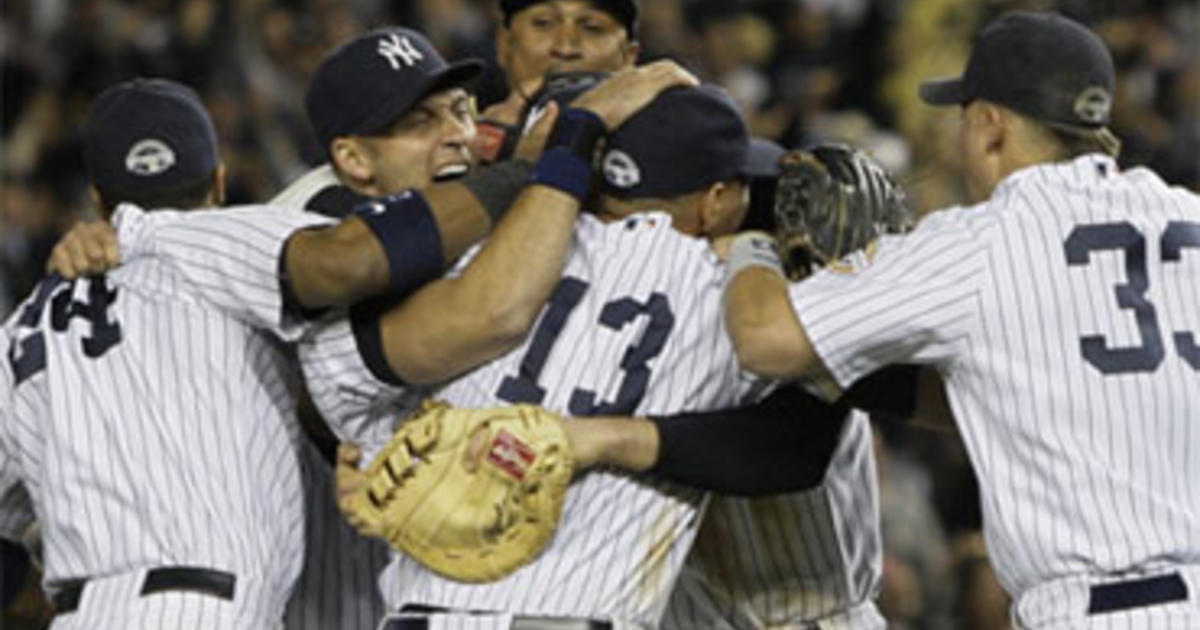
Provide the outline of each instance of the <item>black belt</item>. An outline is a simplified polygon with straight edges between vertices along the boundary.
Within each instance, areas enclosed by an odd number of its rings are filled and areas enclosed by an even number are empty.
[[[1097,585],[1091,587],[1088,614],[1101,614],[1186,600],[1188,596],[1187,586],[1178,572],[1162,576]]]
[[[613,624],[608,621],[582,618],[515,615],[512,620],[511,630],[613,630]],[[418,604],[406,604],[401,609],[401,613],[426,614],[424,615],[457,613],[473,615],[499,614],[486,611],[458,611],[441,607]],[[380,630],[429,630],[429,619],[420,617],[392,619],[387,620]]]
[[[139,594],[143,596],[166,591],[191,591],[226,600],[233,600],[235,590],[236,576],[226,572],[204,568],[179,566],[154,568],[148,571]],[[56,592],[51,598],[51,603],[57,614],[72,612],[78,608],[84,588],[90,580],[85,578],[62,581],[56,585]]]

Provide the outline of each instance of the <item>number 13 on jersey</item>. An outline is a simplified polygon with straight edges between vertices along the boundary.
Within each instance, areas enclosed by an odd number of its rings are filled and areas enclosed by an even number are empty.
[[[649,362],[662,351],[673,328],[675,320],[668,298],[655,291],[644,302],[628,297],[609,301],[602,307],[597,324],[614,331],[619,331],[643,315],[649,320],[641,338],[627,348],[620,363],[624,378],[613,401],[597,400],[597,393],[580,387],[573,389],[567,409],[571,415],[631,414],[645,395],[651,374]],[[589,283],[568,275],[560,281],[549,301],[520,365],[518,374],[505,377],[496,392],[498,398],[513,403],[542,404],[547,391],[538,383],[553,345],[562,333],[568,318],[581,301],[589,288]]]

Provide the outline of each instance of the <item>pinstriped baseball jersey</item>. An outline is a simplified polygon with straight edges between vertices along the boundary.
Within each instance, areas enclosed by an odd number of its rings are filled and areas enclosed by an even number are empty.
[[[805,628],[820,619],[820,629],[855,630],[886,628],[872,601],[879,591],[882,569],[877,483],[869,421],[863,413],[854,412],[846,424],[822,485],[801,493],[754,499],[713,497],[665,618],[664,628],[682,630],[696,628],[747,630],[771,627]]]
[[[284,624],[286,630],[365,630],[373,627],[386,611],[376,582],[388,560],[388,548],[384,541],[360,537],[341,515],[335,500],[335,485],[332,468],[312,445],[301,450],[306,506],[306,546],[304,566],[286,610]],[[329,165],[323,165],[302,176],[273,198],[268,204],[281,208],[303,208],[322,213],[329,211],[321,201],[333,189],[344,188]],[[323,379],[309,379],[309,397],[327,397]],[[322,369],[336,369],[337,356]],[[344,215],[350,208],[342,208],[331,214]],[[344,312],[338,311],[333,316],[343,318]]]
[[[525,401],[577,416],[611,413],[658,414],[732,406],[748,393],[753,383],[739,371],[719,310],[723,269],[705,241],[677,233],[668,214],[649,213],[606,224],[587,214],[579,219],[564,275],[525,344],[441,389],[437,397],[463,407],[486,407]],[[668,594],[692,541],[705,497],[701,492],[609,472],[592,472],[571,487],[557,535],[536,562],[497,582],[472,586],[443,579],[403,556],[382,582],[388,604],[420,603],[451,608],[617,619],[647,627],[656,626],[665,608]]]
[[[3,438],[8,432],[6,428],[14,422],[11,413],[15,406],[12,394],[13,380],[12,371],[8,361],[0,359],[0,538],[19,543],[27,529],[36,519],[31,498],[22,483],[16,457],[16,447]],[[8,357],[10,346],[6,329],[0,327],[0,357]]]
[[[238,227],[239,240],[225,249],[214,251],[204,230],[178,231],[173,226],[189,223],[187,215],[164,211],[163,217],[123,205],[117,223],[127,264],[105,276],[68,282],[52,277],[43,282],[6,325],[14,346],[7,355],[15,380],[13,420],[5,429],[7,443],[15,446],[22,479],[37,503],[45,542],[47,587],[69,578],[90,577],[78,611],[58,617],[55,627],[158,628],[178,618],[180,627],[278,627],[285,601],[298,573],[303,544],[303,514],[291,373],[275,342],[256,326],[286,338],[296,327],[284,321],[275,268],[285,235],[314,219],[301,217],[255,222],[238,210],[220,219]],[[215,598],[176,593],[137,598],[136,574],[147,567],[189,565],[224,570],[238,576],[233,606]],[[200,251],[211,264],[183,273],[176,261],[152,256],[159,249]],[[239,305],[237,318],[231,317],[222,303]]]
[[[301,629],[322,630],[349,630],[373,628],[385,612],[376,581],[388,562],[388,548],[385,541],[360,537],[337,510],[335,498],[336,487],[332,469],[311,443],[305,443],[301,454],[306,510],[306,545],[303,569],[290,598],[284,616],[284,627],[289,630]]]
[[[1028,167],[1005,179],[986,203],[934,213],[910,235],[882,242],[874,263],[853,275],[825,272],[791,288],[793,304],[820,357],[843,386],[883,364],[909,361],[935,365],[946,381],[950,403],[981,483],[985,531],[991,557],[1004,586],[1015,596],[1018,622],[1036,628],[1083,618],[1087,591],[1068,587],[1071,579],[1154,571],[1163,565],[1200,563],[1200,201],[1193,193],[1170,188],[1145,168],[1119,173],[1111,159],[1091,154],[1066,163]],[[1200,608],[1193,597],[1189,624],[1200,624]]]

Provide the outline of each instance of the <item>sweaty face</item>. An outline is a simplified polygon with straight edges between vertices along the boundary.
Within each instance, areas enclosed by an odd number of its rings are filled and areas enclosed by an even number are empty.
[[[535,4],[513,15],[508,28],[502,28],[498,36],[498,51],[499,63],[508,75],[509,85],[518,86],[528,95],[540,85],[541,78],[549,71],[615,71],[632,65],[636,61],[637,47],[629,38],[624,26],[606,12],[596,8],[587,0],[550,0]]]
[[[469,147],[475,135],[474,113],[470,97],[463,89],[453,88],[428,96],[381,134],[360,137],[374,178],[376,194],[393,194],[409,188],[424,187],[435,181],[451,179],[465,175],[473,163]]]

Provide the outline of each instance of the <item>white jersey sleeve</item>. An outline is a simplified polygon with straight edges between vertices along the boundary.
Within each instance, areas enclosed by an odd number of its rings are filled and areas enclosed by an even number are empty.
[[[975,240],[969,223],[943,226],[950,218],[948,210],[926,218],[912,234],[881,238],[875,256],[855,266],[827,268],[808,279],[790,286],[789,291],[793,306],[814,348],[840,386],[845,386],[885,365],[904,362],[936,365],[951,360],[977,314],[976,288],[986,269],[983,251]]]
[[[331,224],[333,220],[320,215],[265,206],[183,212],[163,210],[147,213],[133,205],[123,204],[113,216],[123,261],[150,256],[163,258],[207,300],[233,317],[255,328],[267,330],[285,341],[294,341],[303,329],[302,322],[286,312],[280,283],[281,257],[288,237],[300,229]]]
[[[368,367],[360,352],[350,317],[342,310],[326,317],[301,339],[297,349],[309,393],[318,411],[339,440],[364,446],[364,461],[368,461],[375,451],[390,440],[397,420],[417,408],[422,397],[431,393],[432,388],[407,386],[385,381]]]

